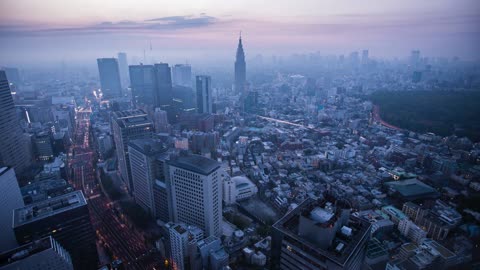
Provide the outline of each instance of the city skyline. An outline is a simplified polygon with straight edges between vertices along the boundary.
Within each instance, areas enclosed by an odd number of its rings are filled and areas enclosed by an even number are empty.
[[[248,0],[241,1],[86,0],[3,0],[0,6],[0,195],[0,269],[117,270],[201,270],[263,269],[278,270],[324,270],[475,269],[480,268],[480,135],[480,17],[479,2],[468,0],[406,1]]]
[[[460,57],[466,59],[478,59],[480,51],[477,45],[480,41],[478,27],[480,22],[479,3],[475,1],[456,1],[446,0],[424,3],[408,1],[397,2],[373,1],[355,3],[350,1],[339,3],[327,1],[303,1],[297,6],[288,1],[256,3],[251,0],[227,4],[208,1],[192,5],[184,1],[178,1],[174,3],[145,1],[137,2],[123,1],[107,9],[108,2],[88,1],[80,5],[72,1],[42,1],[41,7],[37,1],[3,1],[0,23],[1,58],[8,64],[19,63],[18,55],[28,55],[31,61],[59,62],[63,60],[83,63],[83,57],[114,56],[119,50],[141,57],[145,49],[150,56],[173,62],[170,59],[186,61],[208,60],[211,55],[223,60],[230,60],[231,52],[235,45],[232,41],[239,31],[243,31],[245,38],[249,40],[249,57],[259,54],[286,54],[319,51],[323,54],[346,54],[355,50],[369,49],[372,57],[405,58],[411,49],[419,49],[431,56]],[[44,52],[40,55],[35,53],[39,48]],[[41,8],[42,12],[34,12],[35,8]]]

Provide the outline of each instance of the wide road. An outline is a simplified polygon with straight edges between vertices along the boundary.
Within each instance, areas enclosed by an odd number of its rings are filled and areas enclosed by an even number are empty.
[[[398,127],[388,123],[383,120],[380,116],[380,109],[378,105],[374,105],[373,110],[373,117],[374,121],[379,123],[384,126],[391,129],[399,131],[402,131],[402,129]]]
[[[90,121],[91,109],[79,109],[76,114],[76,127],[73,144],[69,151],[69,164],[71,169],[70,180],[75,189],[83,191],[88,203],[92,223],[98,237],[111,252],[113,259],[118,259],[122,260],[126,269],[155,269],[155,264],[148,254],[149,249],[145,244],[144,238],[141,234],[125,225],[113,210],[112,203],[106,196],[102,196],[100,186],[96,178],[96,174],[94,166],[94,161],[96,158],[95,152],[90,145]]]

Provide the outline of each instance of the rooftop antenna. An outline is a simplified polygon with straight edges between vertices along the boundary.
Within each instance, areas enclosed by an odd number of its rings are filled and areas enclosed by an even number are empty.
[[[146,63],[146,54],[145,49],[143,49],[144,63]]]

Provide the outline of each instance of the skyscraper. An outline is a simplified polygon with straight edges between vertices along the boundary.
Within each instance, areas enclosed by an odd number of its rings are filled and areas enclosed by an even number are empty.
[[[121,84],[119,67],[117,59],[113,58],[98,58],[97,61],[100,79],[101,89],[103,94],[105,98],[110,98],[117,97],[121,96]]]
[[[191,155],[181,154],[180,156],[171,159],[168,163],[168,183],[170,187],[172,217],[174,222],[181,222],[197,226],[204,231],[206,236],[215,236],[220,237],[222,232],[221,228],[222,212],[222,179],[220,179],[220,164],[213,160],[197,155]]]
[[[191,66],[187,64],[177,64],[173,66],[172,71],[172,77],[173,85],[177,85],[191,88],[193,86],[191,85],[192,75]]]
[[[95,233],[92,226],[86,199],[81,191],[76,191],[22,207],[14,210],[13,215],[13,227],[17,241],[22,245],[51,235],[57,241],[70,253],[75,269],[96,269],[98,261],[98,256],[96,246]]]
[[[155,76],[153,70],[153,65],[133,65],[129,66],[130,84],[132,88],[132,92],[133,100],[136,104],[141,103],[141,104],[154,105],[155,101],[154,97],[155,87]]]
[[[132,181],[130,164],[129,159],[128,145],[129,141],[136,139],[149,138],[152,136],[153,130],[153,124],[144,111],[140,110],[131,110],[127,111],[121,111],[113,112],[112,117],[112,125],[114,140],[116,147],[117,156],[121,177],[124,183],[128,186],[129,192],[133,194],[134,188]]]
[[[244,50],[243,48],[241,35],[240,37],[236,53],[236,58],[234,67],[235,79],[234,83],[235,91],[238,94],[244,95],[243,94],[246,90],[246,66]]]
[[[126,53],[122,52],[119,52],[118,55],[118,62],[120,74],[121,82],[123,88],[127,88],[129,85],[129,72],[128,68],[127,57]]]
[[[153,65],[145,65],[142,64],[138,65],[129,65],[129,72],[130,80],[132,91],[133,101],[137,104],[155,105],[155,87],[156,89],[155,80],[154,69]]]
[[[149,65],[133,65],[129,67],[130,73],[130,79],[135,102],[158,107],[165,108],[171,105],[172,101],[172,84],[170,67],[165,63],[159,63],[161,64]]]
[[[0,166],[13,166],[17,174],[23,172],[30,164],[30,160],[27,159],[26,154],[23,147],[24,143],[22,132],[16,114],[14,103],[5,71],[0,71],[0,139]]]
[[[196,88],[197,108],[197,112],[200,113],[212,113],[212,99],[211,80],[210,76],[196,76]]]
[[[171,70],[167,63],[160,63],[154,65],[155,79],[157,89],[155,97],[156,102],[156,106],[159,107],[170,106],[172,102],[172,89]]]
[[[10,249],[17,247],[17,243],[14,232],[12,228],[12,214],[13,210],[24,206],[24,202],[20,190],[15,173],[13,169],[8,167],[0,168],[0,185],[2,192],[2,196],[0,196],[0,253]]]
[[[156,180],[165,183],[164,165],[167,158],[168,158],[167,147],[160,141],[149,138],[147,139],[138,139],[130,141],[128,145],[129,158],[134,189],[134,197],[136,202],[148,213],[153,217],[158,218],[164,221],[168,221],[169,217],[168,215],[169,207],[167,197],[163,198],[154,195],[155,190]],[[163,202],[156,203],[155,200],[156,197]]]

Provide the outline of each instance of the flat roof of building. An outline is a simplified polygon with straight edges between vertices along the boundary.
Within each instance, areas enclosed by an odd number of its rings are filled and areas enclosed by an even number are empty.
[[[51,216],[55,215],[62,212],[68,211],[75,208],[86,205],[87,203],[84,196],[82,192],[78,190],[67,194],[62,195],[52,198],[36,203],[31,204],[21,208],[15,209],[13,215],[13,228],[20,226]]]
[[[152,121],[148,118],[147,113],[146,114],[143,110],[137,109],[135,110],[130,110],[113,112],[113,116],[117,123],[122,127],[133,127],[145,125],[152,125]]]
[[[176,157],[169,162],[170,165],[187,170],[204,175],[208,175],[220,167],[221,164],[216,161],[199,155],[189,154],[190,155]]]
[[[16,262],[25,258],[41,252],[49,249],[53,247],[52,243],[54,239],[50,236],[43,238],[29,243],[13,249],[8,251],[6,251],[0,254],[0,268]]]
[[[132,140],[129,142],[129,146],[146,155],[151,156],[163,153],[167,151],[168,150],[165,146],[160,140],[156,140],[151,138],[146,138],[142,139],[138,139]]]
[[[397,181],[393,181],[385,183],[388,186],[398,192],[401,196],[406,197],[410,197],[426,195],[430,195],[437,194],[436,190],[430,186],[414,178],[405,180]]]
[[[294,239],[315,252],[324,256],[342,266],[346,264],[354,250],[355,250],[360,242],[369,235],[371,223],[351,215],[350,214],[348,226],[353,229],[354,233],[348,240],[344,239],[340,242],[344,245],[340,252],[333,251],[333,248],[323,249],[318,246],[307,239],[298,234],[299,220],[299,215],[308,215],[317,207],[324,208],[328,204],[328,200],[316,200],[308,198],[293,210],[289,212],[282,218],[273,225],[274,228]],[[331,245],[335,246],[334,241],[339,237],[335,236],[335,238]]]
[[[397,218],[397,219],[402,220],[408,217],[400,210],[391,205],[387,205],[387,206],[382,207],[383,210],[391,214]]]

